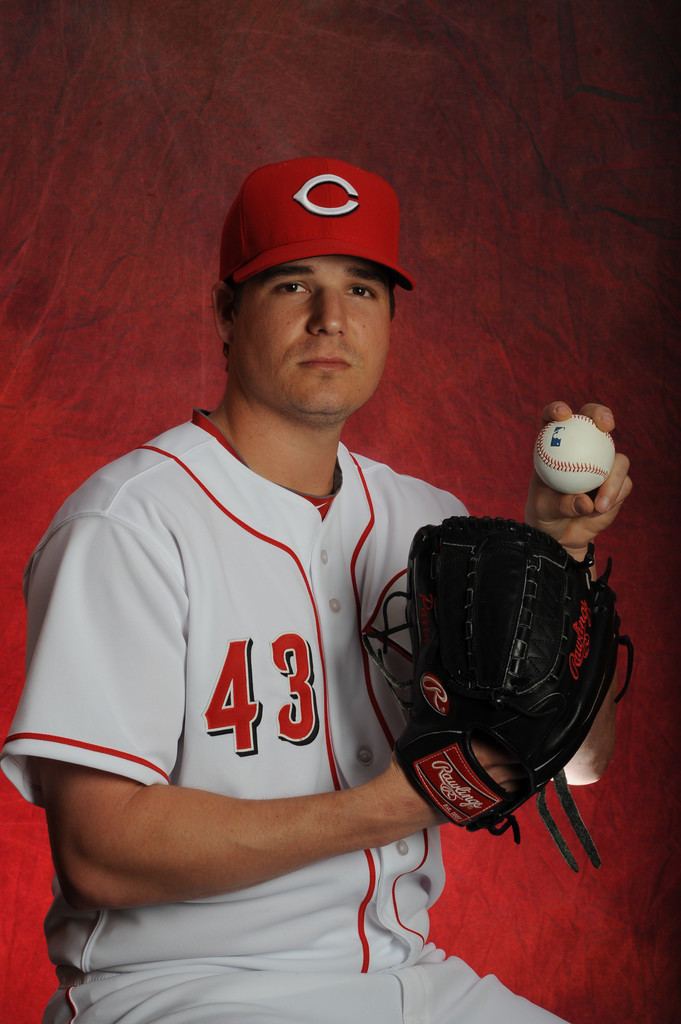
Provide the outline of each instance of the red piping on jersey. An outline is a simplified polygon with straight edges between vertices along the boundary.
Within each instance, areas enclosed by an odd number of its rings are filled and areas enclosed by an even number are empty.
[[[234,457],[243,465],[249,468],[242,457],[233,447],[222,433],[202,410],[194,409],[192,416],[192,423],[210,434]],[[326,516],[335,498],[335,494],[318,497],[293,491],[295,493],[309,501],[318,511],[323,521]]]
[[[137,763],[151,769],[156,772],[169,782],[169,776],[160,768],[151,762],[138,756],[112,748],[78,740],[54,735],[31,732],[21,732],[7,736],[6,744],[15,740],[30,739],[44,741],[87,749],[92,751],[114,756]]]
[[[356,612],[357,624],[365,683],[371,704],[388,743],[392,750],[394,741],[377,701],[372,687],[369,669],[368,656],[361,639],[361,601],[356,576],[356,565],[360,553],[375,524],[375,513],[370,493],[360,466],[355,457],[350,455],[356,468],[364,490],[370,514],[369,520],[356,545],[351,558],[350,569]],[[370,950],[365,927],[365,912],[376,886],[376,871],[373,855],[370,850],[364,850],[369,866],[369,884],[367,892],[358,912],[358,928],[363,949],[362,973],[368,972],[370,961]]]
[[[65,990],[65,998],[69,1008],[72,1012],[72,1016],[70,1017],[69,1024],[73,1024],[76,1019],[78,1015],[78,1010],[73,1001],[71,997],[71,994],[73,986],[72,986]]]
[[[352,556],[350,568],[357,615],[357,625],[366,685],[371,704],[391,750],[394,745],[394,739],[380,708],[374,692],[369,669],[369,662],[367,653],[361,640],[362,623],[361,618],[361,603],[356,576],[356,564],[361,550],[366,540],[373,529],[375,522],[375,513],[369,490],[360,466],[355,457],[350,455],[357,469],[366,497],[370,512],[370,518],[360,538]]]
[[[403,929],[417,936],[425,946],[426,939],[421,933],[414,929],[410,928],[403,923],[399,915],[396,896],[396,887],[400,879],[420,869],[427,859],[429,848],[429,841],[427,829],[423,829],[424,845],[424,854],[419,864],[409,871],[397,876],[394,880],[392,888],[392,899],[395,916],[398,922]]]
[[[364,851],[368,864],[369,870],[369,883],[366,894],[358,910],[358,930],[362,944],[363,954],[361,973],[367,973],[370,965],[370,949],[365,928],[365,917],[366,909],[372,897],[376,884],[376,868],[372,852],[366,848]]]
[[[244,461],[239,454],[228,441],[224,435],[207,416],[201,410],[195,409],[192,415],[192,424],[197,426],[210,434],[235,458],[244,465]]]
[[[351,456],[359,474],[370,510],[370,519],[356,547],[351,560],[351,574],[357,612],[357,620],[361,643],[362,626],[361,615],[361,602],[356,577],[356,564],[361,550],[375,523],[375,515],[370,493],[363,473],[356,459]],[[365,952],[365,958],[362,971],[367,972],[369,964],[369,951],[364,929],[364,915],[376,883],[376,873],[373,857],[369,851],[365,850],[370,870],[370,882],[368,890],[359,912],[359,926]],[[371,703],[391,749],[394,747],[394,739],[377,702],[370,676],[368,656],[363,644],[361,644],[362,656],[366,684]],[[406,926],[400,918],[397,907],[396,892],[396,885],[401,878],[421,868],[428,856],[429,842],[427,832],[424,828],[424,854],[419,864],[409,871],[397,876],[393,882],[392,897],[396,920],[403,929],[417,936],[425,946],[425,938],[418,932]],[[388,590],[398,578],[408,570],[404,569],[395,574],[383,589],[369,622],[373,621]],[[408,656],[407,652],[395,645],[401,653]]]
[[[221,503],[191,469],[180,459],[172,453],[151,445],[142,445],[139,449],[151,451],[173,460],[200,488],[213,503],[234,523],[255,537],[283,551],[291,557],[299,571],[305,584],[313,610],[320,654],[324,684],[324,725],[327,755],[334,788],[340,790],[341,786],[335,760],[330,732],[328,708],[328,687],[319,616],[312,590],[303,566],[295,552],[285,544],[260,532],[241,520]]]

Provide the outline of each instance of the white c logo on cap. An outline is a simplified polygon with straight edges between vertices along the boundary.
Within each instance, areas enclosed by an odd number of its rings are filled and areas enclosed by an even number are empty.
[[[305,182],[293,198],[309,212],[315,214],[323,216],[342,216],[355,210],[360,204],[354,200],[359,198],[359,194],[349,182],[341,177],[334,174],[322,174],[314,177]],[[312,202],[309,198],[309,192],[319,184],[330,183],[336,184],[343,188],[350,198],[344,205],[336,207],[323,207]]]

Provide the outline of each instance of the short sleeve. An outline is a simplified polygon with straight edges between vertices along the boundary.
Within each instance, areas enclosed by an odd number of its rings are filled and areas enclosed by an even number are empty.
[[[42,802],[33,784],[26,759],[35,756],[71,762],[129,777],[145,784],[168,782],[176,760],[184,713],[187,604],[180,556],[131,524],[107,515],[89,514],[73,518],[60,526],[36,552],[27,572],[26,589],[28,620],[26,684],[1,757],[4,773],[28,800]]]

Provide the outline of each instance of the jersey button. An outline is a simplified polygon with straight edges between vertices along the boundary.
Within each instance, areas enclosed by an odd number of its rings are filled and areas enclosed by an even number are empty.
[[[341,602],[337,598],[333,598],[329,600],[329,605],[330,609],[334,612],[340,611],[341,607]]]
[[[397,852],[401,855],[406,855],[409,851],[409,847],[407,842],[404,839],[397,841],[396,846]]]
[[[322,563],[325,565],[328,563],[328,552],[324,549],[322,549],[320,553],[320,558]]]
[[[370,748],[366,747],[360,747],[357,753],[357,757],[358,761],[364,765],[370,765],[373,761],[373,753]]]

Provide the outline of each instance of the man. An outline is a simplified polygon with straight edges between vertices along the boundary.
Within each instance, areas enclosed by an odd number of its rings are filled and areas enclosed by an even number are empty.
[[[387,356],[395,286],[412,287],[397,255],[398,207],[394,192],[382,179],[338,160],[300,159],[261,168],[248,177],[228,214],[222,239],[221,280],[214,292],[217,325],[229,362],[223,402],[101,470],[65,503],[34,553],[26,577],[29,612],[27,686],[4,751],[3,768],[23,794],[46,808],[58,885],[45,930],[61,984],[46,1013],[46,1022],[291,1022],[546,1022],[557,1019],[428,944],[428,910],[444,886],[436,814],[407,781],[390,755],[403,721],[391,693],[367,662],[360,636],[403,580],[410,539],[419,526],[465,510],[454,497],[347,451],[339,440],[344,422],[375,391]],[[611,522],[630,489],[627,460],[621,456],[596,498],[559,496],[533,481],[527,519],[552,533],[579,558],[592,538]],[[592,781],[601,773],[612,746],[613,706],[608,701],[571,768],[571,781]],[[499,784],[512,786],[517,770],[499,751],[478,747],[478,756]],[[592,405],[584,409],[604,430],[614,426],[610,410]],[[554,402],[546,418],[568,416],[567,406]]]

